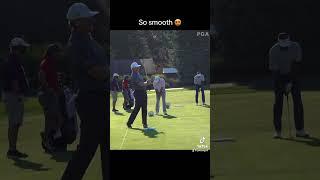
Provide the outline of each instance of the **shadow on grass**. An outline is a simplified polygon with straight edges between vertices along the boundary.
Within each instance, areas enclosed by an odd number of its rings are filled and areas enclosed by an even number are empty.
[[[115,115],[121,116],[125,116],[123,113],[119,112],[114,112]]]
[[[50,155],[52,155],[51,159],[55,160],[57,162],[67,162],[71,159],[73,154],[76,151],[62,151],[60,152],[55,152]]]
[[[205,105],[202,105],[202,107],[209,108],[211,108],[211,106],[207,104],[203,104]]]
[[[305,139],[298,138],[300,139],[286,138],[282,138],[282,140],[292,141],[294,142],[303,143],[310,146],[315,147],[320,147],[320,139],[319,139],[315,137],[310,137],[308,138],[303,138]]]
[[[150,138],[157,138],[159,134],[166,134],[163,132],[159,132],[155,129],[150,129],[146,130],[139,128],[131,128],[132,130],[136,130],[141,131],[144,135],[149,137]]]
[[[32,162],[24,159],[14,158],[10,158],[14,161],[14,165],[22,169],[37,171],[47,171],[51,169],[48,168],[44,168],[43,166],[45,165],[38,163]]]
[[[170,115],[158,115],[161,116],[166,119],[173,119],[178,117],[171,115]]]

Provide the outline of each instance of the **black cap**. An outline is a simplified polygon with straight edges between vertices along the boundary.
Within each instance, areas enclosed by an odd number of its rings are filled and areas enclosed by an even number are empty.
[[[285,32],[281,32],[283,33],[279,33],[278,38],[278,40],[285,40],[290,38],[289,34]]]
[[[53,43],[55,44],[50,44],[47,49],[46,54],[46,56],[50,56],[54,54],[55,53],[61,52],[62,50],[62,49],[59,44]]]

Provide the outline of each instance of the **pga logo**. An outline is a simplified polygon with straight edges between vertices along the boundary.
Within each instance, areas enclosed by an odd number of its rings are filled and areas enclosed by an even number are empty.
[[[210,35],[210,33],[206,31],[201,31],[203,32],[197,32],[197,37],[200,37],[198,36],[203,37],[209,37]]]

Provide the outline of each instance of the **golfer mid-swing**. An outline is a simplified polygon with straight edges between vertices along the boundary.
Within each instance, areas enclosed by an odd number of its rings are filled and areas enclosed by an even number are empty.
[[[142,113],[142,120],[143,128],[148,128],[147,121],[147,97],[146,86],[147,86],[152,83],[149,80],[145,81],[144,80],[142,76],[139,72],[141,64],[140,66],[137,62],[133,62],[131,65],[132,74],[131,75],[131,87],[132,87],[134,91],[135,105],[134,109],[131,114],[127,123],[127,127],[132,129],[132,125],[141,107]]]
[[[296,42],[290,41],[289,34],[285,33],[280,33],[278,36],[278,42],[270,49],[269,54],[269,68],[272,72],[274,83],[274,87],[275,101],[273,109],[273,113],[274,117],[273,121],[275,130],[274,138],[281,138],[281,129],[282,131],[281,121],[283,106],[283,95],[291,92],[294,106],[294,117],[296,132],[296,137],[310,137],[304,130],[304,116],[300,85],[298,80],[298,76],[297,72],[301,62],[302,56],[300,45]]]

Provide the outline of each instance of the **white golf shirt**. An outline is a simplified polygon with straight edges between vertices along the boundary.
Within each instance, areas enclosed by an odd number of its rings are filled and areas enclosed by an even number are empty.
[[[281,49],[279,43],[277,43],[270,49],[269,54],[269,69],[272,71],[280,71],[280,74],[288,74],[291,70],[292,67],[291,66],[293,62],[301,62],[302,56],[302,51],[299,44],[296,42],[291,42],[289,46],[287,51],[281,51]]]
[[[200,73],[201,74],[197,74],[194,78],[194,84],[197,85],[202,85],[202,82],[206,81],[205,80],[204,75]]]
[[[160,91],[162,88],[165,92],[165,80],[162,78],[161,77],[158,81],[154,81],[153,84],[153,86],[155,90]]]

